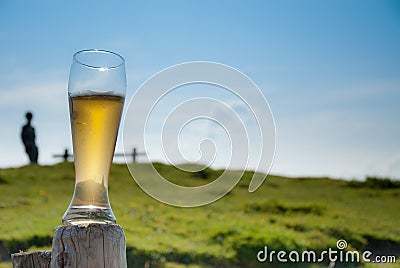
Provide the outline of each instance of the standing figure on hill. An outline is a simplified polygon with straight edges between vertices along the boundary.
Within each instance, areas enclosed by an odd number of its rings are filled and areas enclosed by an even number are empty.
[[[26,125],[23,126],[21,135],[22,141],[25,147],[25,150],[29,157],[31,163],[37,164],[38,160],[38,147],[36,146],[35,139],[35,131],[31,124],[32,117],[33,117],[31,112],[27,112],[25,116],[26,116],[27,121]]]

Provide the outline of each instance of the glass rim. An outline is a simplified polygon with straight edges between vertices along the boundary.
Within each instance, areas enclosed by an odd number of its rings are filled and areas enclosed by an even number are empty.
[[[100,49],[85,49],[74,53],[73,56],[73,60],[82,65],[90,68],[97,69],[114,69],[118,68],[123,65],[124,65],[125,61],[125,59],[120,55],[119,54],[112,51]],[[97,66],[82,62],[77,58],[80,54],[87,53],[89,52],[90,53],[96,52],[97,53],[110,54],[118,57],[121,61],[119,64],[110,66]]]

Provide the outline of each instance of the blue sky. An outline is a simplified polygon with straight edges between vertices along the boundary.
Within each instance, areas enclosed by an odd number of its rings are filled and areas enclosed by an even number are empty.
[[[73,53],[81,49],[94,48],[108,49],[120,53],[126,60],[129,99],[140,85],[153,74],[171,65],[197,60],[218,62],[229,65],[245,73],[260,87],[269,103],[276,122],[277,152],[272,172],[294,176],[319,175],[350,178],[374,175],[400,177],[400,45],[400,4],[396,1],[143,1],[63,1],[0,1],[0,122],[2,127],[0,145],[0,167],[17,166],[28,163],[19,136],[26,109],[33,112],[40,151],[39,162],[45,164],[55,163],[51,155],[71,146],[66,92],[69,69]],[[119,141],[117,151],[122,148]]]

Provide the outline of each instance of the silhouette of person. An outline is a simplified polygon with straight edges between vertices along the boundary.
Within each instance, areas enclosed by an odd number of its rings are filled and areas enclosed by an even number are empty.
[[[27,121],[26,125],[23,126],[21,135],[22,141],[25,147],[25,150],[29,157],[31,163],[37,164],[38,158],[38,148],[35,143],[35,131],[31,124],[32,117],[33,117],[31,112],[27,112],[25,116],[26,116]]]

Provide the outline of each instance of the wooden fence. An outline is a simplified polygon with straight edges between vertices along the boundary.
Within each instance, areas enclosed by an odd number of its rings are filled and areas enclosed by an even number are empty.
[[[53,157],[56,158],[64,158],[62,159],[66,162],[73,158],[73,154],[70,153],[68,149],[65,149],[63,154],[54,154]],[[136,147],[135,149],[135,146],[131,152],[132,153],[126,153],[127,156],[129,156],[132,158],[132,162],[135,163],[136,163],[137,159],[138,156],[142,156],[147,154],[144,152],[138,152]],[[123,153],[116,153],[115,152],[114,157],[123,157],[125,154]]]

